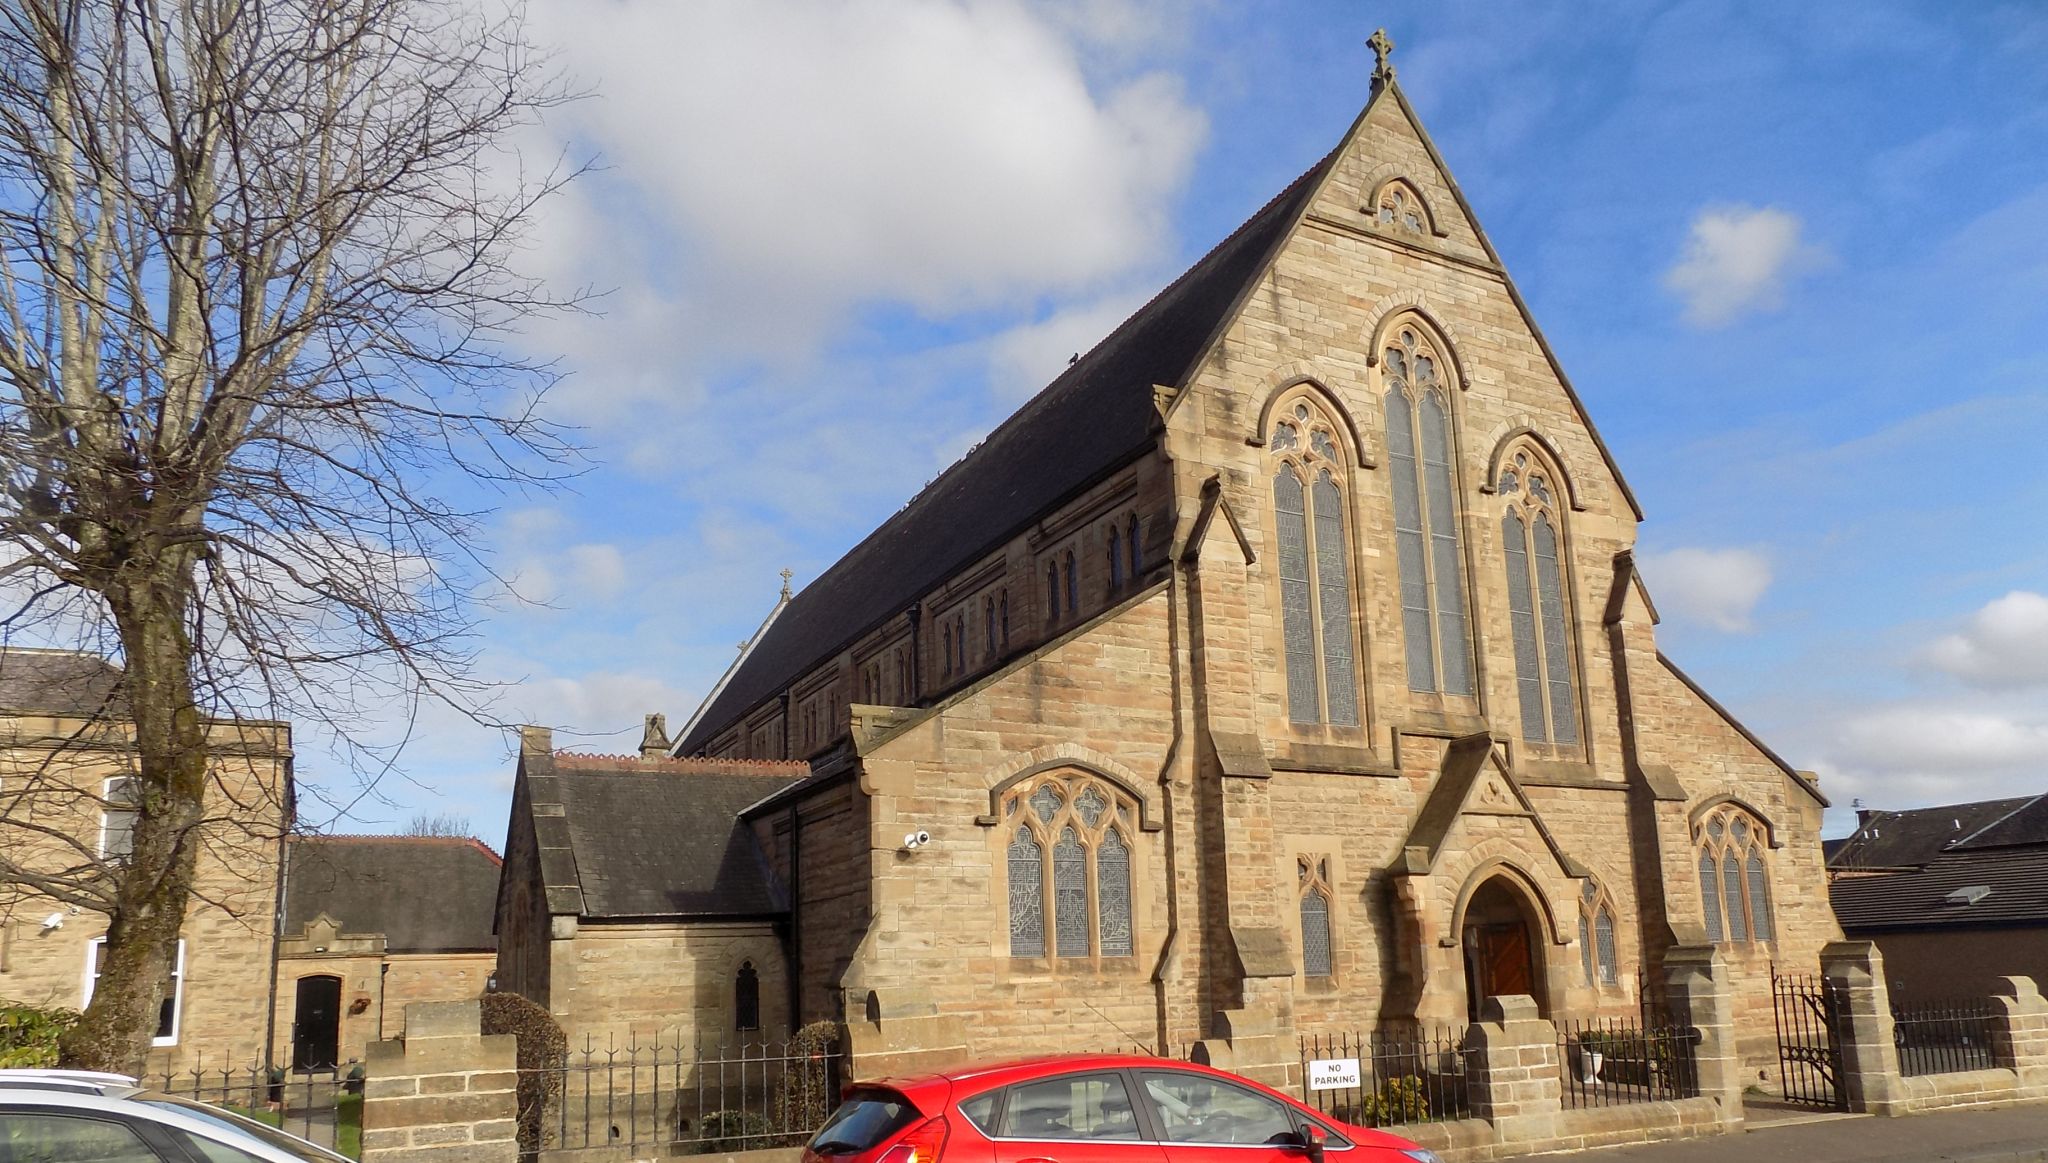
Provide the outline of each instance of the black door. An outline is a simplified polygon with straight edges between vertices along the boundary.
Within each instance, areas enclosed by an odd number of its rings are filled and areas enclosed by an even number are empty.
[[[337,1064],[338,1052],[341,982],[340,977],[321,975],[298,979],[293,1035],[293,1069],[303,1071],[331,1069]]]

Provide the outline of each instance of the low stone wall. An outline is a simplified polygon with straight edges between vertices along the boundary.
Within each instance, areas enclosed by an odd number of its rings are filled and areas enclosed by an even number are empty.
[[[517,1156],[516,1044],[512,1035],[481,1035],[481,1004],[475,1001],[419,1003],[407,1007],[405,1039],[372,1043],[367,1054],[362,1146],[364,1163],[515,1163]]]
[[[1392,1127],[1387,1130],[1435,1151],[1449,1163],[1475,1163],[1534,1154],[1652,1142],[1720,1134],[1732,1129],[1718,1103],[1711,1099],[1695,1098],[1623,1104],[1580,1110],[1558,1110],[1552,1119],[1522,1124],[1522,1138],[1502,1137],[1495,1123],[1476,1118],[1439,1123]]]

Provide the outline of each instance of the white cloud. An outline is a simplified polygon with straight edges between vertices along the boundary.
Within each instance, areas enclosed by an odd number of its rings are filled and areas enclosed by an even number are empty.
[[[1975,699],[1968,703],[1945,700],[1868,705],[1816,726],[1803,748],[1841,812],[1834,826],[1847,827],[1847,806],[1859,800],[1869,807],[1890,810],[2038,794],[2048,789],[2048,714],[2034,702],[1991,702]]]
[[[1007,405],[1021,402],[1057,377],[1072,357],[1091,349],[1148,300],[1150,291],[1132,294],[1120,294],[1060,311],[1041,321],[1018,326],[994,338],[990,350],[990,378],[993,394]]]
[[[1638,561],[1661,613],[1704,624],[1726,632],[1747,632],[1754,628],[1752,618],[1755,607],[1771,583],[1772,575],[1768,560],[1758,551],[1741,548],[1713,549],[1687,547],[1642,556]]]
[[[1782,306],[1787,283],[1794,277],[1813,270],[1825,260],[1824,251],[1801,242],[1802,221],[1794,214],[1771,207],[1721,206],[1704,209],[1693,220],[1683,256],[1664,274],[1664,286],[1685,302],[1687,321],[1698,327],[1719,327],[1751,311],[1770,311]]]
[[[1930,645],[1923,656],[1928,663],[1972,685],[1987,687],[2012,687],[2048,683],[2048,596],[2029,591],[2014,591],[1986,604],[1973,614],[1962,631],[1942,636]]]
[[[536,34],[559,47],[572,74],[601,79],[601,93],[563,113],[555,129],[598,151],[606,166],[545,208],[532,259],[553,281],[615,288],[599,320],[567,320],[543,336],[583,372],[568,392],[578,405],[618,410],[636,400],[699,392],[705,362],[717,358],[782,362],[806,352],[860,304],[900,303],[936,317],[1090,289],[1160,255],[1168,239],[1169,205],[1208,129],[1173,77],[1152,71],[1104,80],[1086,68],[1092,49],[1123,54],[1166,18],[1152,6],[1123,3],[1094,18],[1009,0],[854,0],[816,5],[787,0],[677,4],[645,0],[548,0],[534,8]]]

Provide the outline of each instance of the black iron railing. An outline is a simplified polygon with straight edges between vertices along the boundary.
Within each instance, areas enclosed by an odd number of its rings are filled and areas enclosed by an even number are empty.
[[[1393,1025],[1367,1033],[1345,1032],[1304,1036],[1299,1041],[1302,1060],[1304,1102],[1334,1118],[1357,1125],[1392,1126],[1463,1118],[1469,1111],[1467,1081],[1471,1074],[1471,1052],[1464,1047],[1464,1028]]]
[[[361,1066],[351,1063],[332,1069],[309,1071],[268,1069],[258,1064],[236,1067],[210,1068],[204,1065],[181,1071],[146,1074],[137,1079],[144,1088],[226,1109],[353,1158],[361,1158],[363,1078]]]
[[[1556,1022],[1562,1108],[1571,1109],[1685,1098],[1698,1094],[1695,1031],[1689,1026],[1651,1017],[1647,1020],[1623,1018],[1568,1020]]]
[[[1893,1007],[1894,1038],[1902,1076],[1939,1074],[1991,1068],[1998,1065],[1993,1039],[2000,1012],[1996,1002],[1988,998],[1929,1001]]]
[[[821,1126],[837,1105],[844,1078],[842,1048],[797,1041],[724,1046],[654,1042],[600,1045],[590,1040],[558,1069],[544,1071],[546,1086],[525,1088],[527,1092],[546,1091],[539,1112],[522,1112],[522,1120],[539,1124],[540,1149],[606,1147],[675,1153],[726,1152],[801,1145]]]

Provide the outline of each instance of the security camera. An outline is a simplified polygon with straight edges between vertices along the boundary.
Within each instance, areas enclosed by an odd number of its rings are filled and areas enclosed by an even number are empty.
[[[64,913],[59,912],[51,914],[42,920],[41,927],[45,930],[54,930],[62,927],[66,919]]]
[[[903,842],[903,848],[907,851],[913,851],[930,843],[932,838],[929,832],[924,830],[918,830],[905,835]]]

